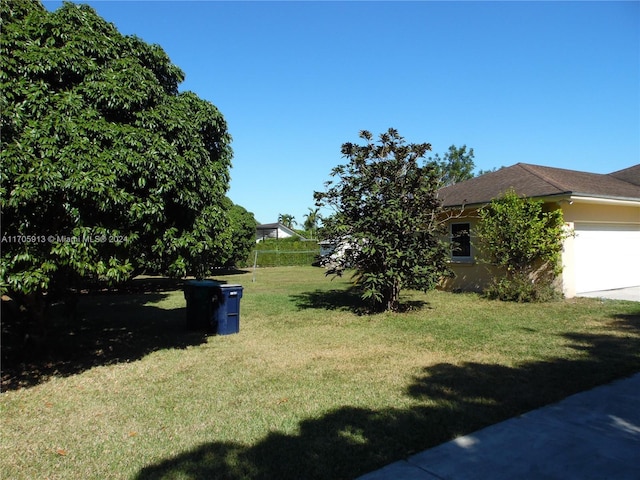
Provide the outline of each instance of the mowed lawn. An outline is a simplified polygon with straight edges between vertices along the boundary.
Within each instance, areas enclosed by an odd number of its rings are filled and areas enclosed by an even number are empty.
[[[403,299],[408,311],[396,314],[361,315],[357,296],[349,291],[349,278],[327,279],[322,269],[310,267],[264,268],[253,272],[215,278],[244,286],[239,335],[211,336],[185,330],[185,299],[176,285],[147,282],[142,291],[82,295],[74,321],[54,308],[57,331],[51,334],[52,345],[35,360],[21,359],[3,371],[0,479],[349,479],[447,440],[640,370],[640,303],[575,299],[541,305],[500,303],[469,294],[407,292]]]

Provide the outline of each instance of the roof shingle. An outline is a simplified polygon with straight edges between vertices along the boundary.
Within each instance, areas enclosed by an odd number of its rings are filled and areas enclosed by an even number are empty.
[[[603,198],[640,200],[640,164],[611,174],[599,174],[520,163],[440,189],[439,195],[445,207],[487,203],[503,194],[510,189],[514,189],[517,194],[529,197],[543,197],[559,195],[574,195]]]

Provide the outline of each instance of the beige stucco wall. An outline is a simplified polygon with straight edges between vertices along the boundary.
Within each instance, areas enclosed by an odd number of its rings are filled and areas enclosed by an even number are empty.
[[[567,236],[564,241],[561,259],[562,263],[562,272],[560,276],[560,281],[563,294],[566,298],[574,298],[576,293],[575,288],[574,238],[572,235],[574,228],[574,222],[565,222],[565,232]]]
[[[452,291],[466,291],[481,292],[490,282],[494,274],[493,272],[498,273],[497,267],[477,262],[451,262],[450,267],[454,273],[454,277],[444,279],[441,284],[441,288]]]
[[[563,217],[566,222],[583,222],[629,224],[640,224],[640,205],[633,206],[629,205],[601,204],[589,203],[578,200],[574,200],[572,204],[568,201],[560,202],[560,206],[563,212]]]

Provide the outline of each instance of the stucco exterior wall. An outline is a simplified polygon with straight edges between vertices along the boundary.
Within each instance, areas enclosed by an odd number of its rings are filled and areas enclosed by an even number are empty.
[[[499,273],[498,268],[491,265],[475,262],[451,262],[450,267],[454,273],[454,277],[444,279],[441,284],[441,289],[452,291],[462,291],[481,292],[488,285],[495,274]]]
[[[605,204],[598,204],[575,201],[572,203],[565,201],[559,204],[562,209],[565,222],[592,222],[597,223],[640,224],[640,206]]]

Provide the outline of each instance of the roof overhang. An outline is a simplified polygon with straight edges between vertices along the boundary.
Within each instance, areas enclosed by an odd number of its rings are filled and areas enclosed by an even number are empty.
[[[572,194],[568,199],[569,202],[593,204],[607,205],[640,207],[640,199],[629,198],[619,197],[621,198],[602,197],[590,195],[591,196],[576,194]]]
[[[640,207],[640,198],[633,198],[602,196],[568,192],[559,194],[533,197],[529,198],[547,203],[551,202],[560,203],[566,202],[569,203],[576,203],[591,204]],[[444,206],[444,210],[457,210],[478,209],[490,203],[490,201],[482,202],[470,203],[462,205],[452,205]]]

